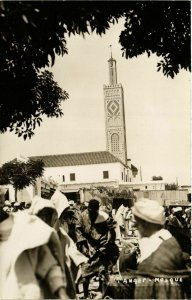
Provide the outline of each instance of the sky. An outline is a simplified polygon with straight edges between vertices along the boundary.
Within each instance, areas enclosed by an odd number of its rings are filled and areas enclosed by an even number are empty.
[[[35,135],[27,142],[12,133],[0,134],[0,160],[1,164],[11,160],[20,154],[24,156],[47,155],[99,151],[106,151],[104,103],[103,85],[109,83],[108,72],[108,60],[110,56],[110,45],[112,45],[112,54],[117,63],[117,81],[122,84],[124,91],[127,149],[128,157],[137,168],[141,170],[143,181],[150,181],[152,176],[162,176],[165,182],[171,183],[177,180],[179,184],[190,184],[190,73],[183,70],[173,79],[165,77],[161,72],[157,72],[157,66],[158,58],[154,55],[149,58],[144,54],[135,58],[129,59],[122,57],[121,47],[118,41],[120,33],[123,27],[123,22],[113,26],[101,37],[95,34],[83,36],[71,36],[67,41],[68,55],[57,57],[55,65],[50,70],[54,73],[54,78],[62,88],[69,93],[69,99],[62,103],[62,108],[65,115],[61,118],[43,118],[43,124],[35,130]]]

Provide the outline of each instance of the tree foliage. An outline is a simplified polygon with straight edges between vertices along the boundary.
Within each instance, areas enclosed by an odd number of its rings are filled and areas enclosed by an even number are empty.
[[[152,181],[157,181],[155,180],[159,181],[157,180],[163,180],[163,177],[161,176],[152,176]]]
[[[186,1],[182,2],[182,1],[144,1],[135,3],[133,9],[131,9],[126,13],[125,30],[123,30],[120,36],[120,42],[122,46],[123,54],[128,58],[135,57],[146,52],[149,56],[154,52],[160,59],[157,65],[157,71],[162,70],[164,75],[169,76],[173,78],[181,69],[190,70],[191,68],[191,41],[190,30],[191,32],[190,23],[190,3]]]
[[[62,101],[68,98],[68,94],[59,87],[57,83],[53,79],[53,75],[50,71],[37,72],[32,68],[31,71],[27,70],[26,74],[21,72],[14,78],[9,74],[7,74],[7,84],[2,87],[2,81],[0,79],[0,87],[2,95],[0,107],[0,112],[1,116],[0,123],[1,133],[5,132],[8,127],[10,131],[14,131],[20,138],[21,135],[25,139],[34,135],[34,129],[41,124],[43,115],[50,117],[58,117],[64,115],[60,106]],[[14,101],[10,101],[8,106],[9,99],[14,99]]]
[[[149,56],[155,52],[160,59],[157,68],[163,71],[164,75],[173,77],[183,68],[190,71],[190,1],[115,1],[90,1],[80,2],[78,6],[76,1],[0,1],[0,91],[1,95],[0,99],[0,131],[5,133],[8,129],[25,138],[33,136],[36,125],[40,125],[42,114],[51,117],[57,117],[62,115],[61,102],[68,98],[68,94],[60,89],[53,79],[53,75],[41,69],[54,65],[56,55],[63,55],[68,53],[66,41],[67,36],[79,34],[83,35],[95,32],[100,35],[104,34],[119,18],[125,17],[125,28],[120,34],[119,41],[122,47],[122,53],[127,59],[147,52]]]
[[[174,183],[170,183],[172,184],[166,184],[165,186],[165,190],[178,190],[178,184]]]
[[[0,184],[3,185],[9,184],[13,185],[14,188],[17,194],[17,190],[21,190],[28,186],[32,184],[32,185],[35,184],[37,178],[42,176],[44,171],[44,164],[42,160],[35,160],[30,159],[26,162],[21,161],[16,159],[13,160],[2,165],[0,169]]]

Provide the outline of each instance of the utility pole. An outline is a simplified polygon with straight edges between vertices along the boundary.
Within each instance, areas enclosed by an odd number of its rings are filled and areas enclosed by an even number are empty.
[[[178,177],[176,177],[176,186],[178,187],[179,186],[178,183]]]
[[[142,176],[141,165],[140,168],[140,180],[142,183]]]

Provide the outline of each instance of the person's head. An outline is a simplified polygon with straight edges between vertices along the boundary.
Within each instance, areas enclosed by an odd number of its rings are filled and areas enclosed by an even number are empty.
[[[49,207],[46,207],[42,209],[37,213],[37,215],[39,218],[50,226],[54,225],[52,223],[53,217],[55,210],[53,208]]]
[[[189,207],[190,208],[186,208],[185,211],[186,215],[189,216],[191,215],[191,208]]]
[[[61,214],[59,218],[61,222],[63,222],[67,220],[68,214],[68,210],[71,208],[69,207],[68,207],[64,209]]]
[[[183,212],[182,213],[182,208],[180,207],[176,207],[174,210],[174,215],[177,217],[181,217]]]
[[[32,215],[36,215],[37,216],[46,223],[50,226],[53,226],[55,221],[57,217],[57,213],[55,208],[51,201],[46,199],[40,198],[42,197],[35,196],[32,201],[31,204],[30,208],[28,209],[28,213]]]
[[[164,209],[157,201],[144,198],[142,198],[133,205],[132,211],[134,216],[135,222],[135,226],[139,232],[140,236],[143,237],[148,237],[152,235],[154,233],[162,228],[165,222],[165,218]]]
[[[67,197],[62,193],[58,190],[56,190],[52,196],[50,200],[53,205],[55,208],[57,212],[58,217],[61,221],[62,217],[62,214],[64,214],[65,210],[69,208],[70,207]]]
[[[4,205],[10,207],[11,207],[11,204],[9,200],[5,200]]]
[[[9,213],[11,210],[9,206],[4,206],[3,209],[3,211]]]
[[[92,199],[89,201],[88,208],[87,207],[90,218],[95,218],[95,220],[97,216],[99,211],[99,205],[100,207],[99,201],[95,199]]]
[[[0,223],[7,219],[9,216],[8,212],[5,211],[1,205],[0,208]]]
[[[94,223],[94,226],[96,230],[99,234],[104,234],[108,231],[107,220],[109,217],[109,216],[106,212],[102,211],[99,211],[97,215],[97,217]]]
[[[164,205],[165,217],[168,217],[170,213],[169,212],[169,208],[165,206]]]
[[[76,220],[76,218],[74,210],[69,207],[67,207],[62,213],[60,217],[60,219],[62,223],[67,222],[69,224],[74,223]]]
[[[28,209],[30,208],[31,204],[30,202],[29,202],[25,204],[25,208]]]
[[[85,211],[86,210],[88,206],[85,205],[85,203],[81,203],[79,207],[81,212]]]
[[[170,210],[172,215],[174,215],[175,211],[175,207],[172,207]]]
[[[20,203],[16,202],[13,204],[13,212],[15,212],[19,210],[20,208]]]
[[[134,217],[134,226],[138,231],[141,237],[149,237],[154,233],[159,230],[163,228],[163,225],[151,223],[144,220],[135,216]]]
[[[72,207],[73,207],[75,203],[74,200],[70,200],[68,201],[71,208]]]
[[[25,202],[23,200],[20,204],[20,210],[24,210],[25,208]]]
[[[128,199],[124,199],[123,202],[124,207],[129,207],[129,203]]]

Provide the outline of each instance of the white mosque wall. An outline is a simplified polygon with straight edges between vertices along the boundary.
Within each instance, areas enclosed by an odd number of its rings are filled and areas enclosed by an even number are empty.
[[[55,180],[60,184],[72,184],[76,183],[76,184],[80,183],[105,182],[109,181],[125,182],[127,178],[126,176],[127,174],[127,170],[124,166],[124,165],[118,162],[116,163],[95,164],[89,165],[70,166],[58,167],[53,167],[45,168],[45,177],[51,177]],[[104,171],[108,171],[108,178],[103,178],[103,173]],[[71,174],[75,174],[75,180],[71,180],[70,175]]]

